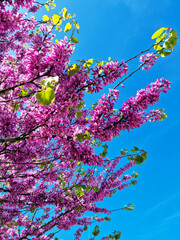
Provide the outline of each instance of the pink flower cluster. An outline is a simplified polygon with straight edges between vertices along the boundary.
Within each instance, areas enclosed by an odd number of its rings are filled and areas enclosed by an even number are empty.
[[[140,62],[144,64],[142,65],[144,65],[146,66],[142,68],[142,70],[149,71],[152,66],[154,66],[154,63],[158,62],[157,61],[157,57],[156,55],[152,53],[147,53],[149,54],[141,55],[140,58]]]
[[[142,89],[138,91],[136,97],[133,97],[124,102],[122,108],[119,109],[118,113],[114,114],[113,109],[114,105],[118,98],[118,91],[114,90],[110,90],[110,92],[107,96],[104,94],[99,101],[98,106],[94,110],[92,114],[92,120],[88,129],[94,136],[102,141],[108,141],[112,140],[113,136],[119,135],[122,130],[128,130],[140,127],[144,122],[148,120],[153,121],[160,120],[158,111],[150,111],[150,114],[146,115],[146,111],[150,105],[153,105],[158,102],[160,97],[160,93],[162,92],[166,93],[169,88],[171,83],[167,80],[162,78],[157,80],[149,85],[148,85],[146,89]],[[156,117],[152,118],[152,113],[155,114],[156,112]]]

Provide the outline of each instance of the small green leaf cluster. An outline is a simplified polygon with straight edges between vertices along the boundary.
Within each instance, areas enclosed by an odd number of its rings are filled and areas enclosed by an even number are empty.
[[[163,112],[163,110],[159,108],[156,109],[159,110],[161,112],[161,116],[160,121],[162,121],[167,118],[167,114]]]
[[[129,162],[130,161],[134,161],[136,165],[137,164],[138,165],[144,162],[147,158],[147,152],[143,150],[142,149],[143,153],[142,154],[135,156],[128,157]]]
[[[24,89],[23,86],[19,86],[19,87],[21,90],[20,94],[18,95],[21,97],[25,97],[30,93],[31,89],[32,88],[26,89]]]
[[[61,177],[61,175],[57,177],[57,180],[61,182],[62,186],[62,189],[65,188],[66,182],[64,179],[64,178]]]
[[[67,13],[67,9],[65,8],[64,8],[61,10],[63,11],[58,14],[54,13],[52,17],[47,16],[49,15],[44,15],[42,19],[42,21],[47,22],[45,23],[50,24],[51,27],[54,28],[60,32],[62,31],[62,28],[60,26],[62,23],[62,21],[67,20],[75,17],[75,14],[71,15],[70,13]],[[74,31],[77,30],[78,35],[79,33],[79,26],[78,22],[73,19],[70,21],[72,22],[67,22],[64,28],[64,32],[66,33],[70,31],[72,29],[72,25],[73,25],[72,36],[71,35],[70,41],[74,43],[78,43],[80,41],[77,38],[73,36],[74,35]],[[52,1],[50,1],[46,3],[45,6],[47,10],[48,12],[49,10],[49,5],[52,8],[56,6],[54,2]]]
[[[93,111],[95,108],[95,107],[100,103],[96,102],[94,103],[93,103],[91,107],[92,107]]]
[[[93,233],[94,237],[98,236],[100,232],[99,227],[100,226],[96,225],[93,231],[92,230],[92,235]]]
[[[47,106],[51,104],[55,99],[55,93],[54,91],[55,85],[58,81],[58,78],[56,77],[49,77],[51,78],[46,78],[48,79],[41,80],[40,84],[42,85],[42,91],[37,92],[36,97],[38,103],[44,106]]]
[[[93,58],[87,60],[86,61],[84,60],[80,60],[83,64],[83,66],[89,69],[90,65],[91,67],[93,63]]]
[[[134,148],[130,150],[133,154],[134,153],[133,155],[129,153],[127,149],[121,149],[121,155],[127,156],[127,159],[130,161],[134,161],[136,165],[137,164],[138,165],[144,162],[147,158],[147,152],[143,150],[140,150],[138,147],[134,146]]]
[[[106,157],[106,156],[108,152],[107,153],[108,146],[109,145],[105,144],[101,146],[104,148],[103,152],[100,153],[100,156],[105,157]]]
[[[134,210],[134,204],[133,206],[130,202],[129,204],[124,206],[124,210],[126,210],[130,211]]]
[[[156,39],[156,43],[158,44],[155,44],[154,48],[161,57],[165,57],[172,53],[174,50],[175,45],[177,44],[177,32],[174,30],[167,28],[164,27],[159,29],[152,35],[151,39]]]
[[[89,193],[91,191],[92,187],[89,185],[85,186],[87,185],[85,185],[77,184],[72,187],[75,187],[75,192],[76,196],[81,197],[84,195],[84,191],[86,191],[86,193]],[[93,189],[95,192],[94,188]]]
[[[131,176],[135,178],[137,178],[139,174],[137,172],[133,172]]]
[[[121,232],[119,231],[115,231],[111,234],[109,234],[109,239],[113,239],[117,240],[120,239],[121,235]]]
[[[19,103],[15,103],[10,106],[15,110],[13,111],[17,111],[19,109],[20,105]]]
[[[75,210],[80,211],[83,209],[83,206],[77,206],[76,205]]]
[[[55,5],[54,0],[48,0],[44,5],[47,11],[49,11],[49,7],[51,7],[51,9],[54,9],[56,7],[56,3]]]
[[[76,196],[81,197],[84,195],[84,190],[86,186],[84,185],[76,185],[75,192]]]

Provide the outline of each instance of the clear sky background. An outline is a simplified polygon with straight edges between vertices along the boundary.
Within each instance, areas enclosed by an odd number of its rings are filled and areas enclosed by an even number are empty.
[[[120,137],[112,141],[109,145],[109,157],[113,157],[119,155],[121,149],[126,148],[131,149],[134,145],[148,151],[148,158],[145,163],[139,166],[135,166],[133,170],[139,173],[138,184],[130,187],[116,194],[99,205],[111,209],[121,208],[126,204],[131,203],[135,205],[134,211],[117,211],[111,215],[111,222],[105,222],[100,224],[101,236],[111,233],[114,230],[120,230],[122,234],[121,240],[180,240],[180,158],[179,154],[180,140],[180,133],[179,129],[180,123],[180,78],[180,41],[174,50],[176,51],[166,58],[159,58],[155,66],[148,72],[140,71],[134,75],[125,82],[125,88],[120,88],[120,99],[118,103],[117,108],[129,97],[135,96],[136,92],[158,78],[164,77],[172,82],[172,89],[166,94],[162,94],[159,103],[154,108],[158,107],[164,109],[168,116],[164,121],[156,123],[146,123],[141,128],[133,130],[130,132],[122,132]],[[152,45],[155,42],[150,38],[154,32],[161,27],[169,27],[180,32],[180,0],[93,0],[89,1],[83,0],[56,0],[57,8],[53,12],[47,13],[44,7],[40,12],[42,15],[60,12],[63,7],[67,8],[69,13],[76,13],[76,19],[80,25],[79,43],[71,60],[73,63],[77,59],[86,59],[93,58],[100,61],[105,60],[110,57],[114,60],[126,60]],[[74,233],[73,229],[68,232],[60,232],[57,237],[65,240],[70,239],[74,239]],[[138,59],[130,63],[129,69],[137,68],[139,64]],[[93,227],[82,235],[83,240],[89,239],[90,233],[93,229]],[[86,99],[88,105],[92,101],[92,96],[88,95]],[[64,34],[58,34],[57,38],[62,38]]]

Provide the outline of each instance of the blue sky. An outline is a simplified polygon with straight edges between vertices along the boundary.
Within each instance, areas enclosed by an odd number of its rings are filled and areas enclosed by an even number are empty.
[[[128,98],[135,95],[137,91],[158,78],[163,77],[172,82],[172,88],[167,94],[163,94],[159,102],[155,107],[163,108],[169,117],[162,122],[154,123],[147,123],[140,128],[129,132],[122,132],[121,136],[109,144],[109,157],[113,157],[119,154],[121,148],[126,148],[131,149],[134,145],[148,151],[148,158],[146,162],[139,166],[137,166],[133,169],[139,173],[138,184],[122,191],[100,205],[112,209],[121,208],[126,204],[131,203],[135,205],[135,210],[130,212],[116,211],[111,216],[112,219],[110,223],[107,222],[100,224],[100,229],[103,236],[115,230],[120,230],[122,234],[121,240],[157,240],[176,240],[180,239],[180,234],[178,229],[180,228],[180,174],[179,139],[180,133],[179,129],[180,121],[180,96],[179,92],[180,86],[180,45],[179,40],[175,50],[169,57],[158,59],[158,63],[148,72],[140,71],[125,82],[125,88],[120,88],[120,96],[119,107]],[[67,8],[69,13],[76,13],[76,19],[80,25],[79,44],[77,44],[75,53],[71,60],[73,63],[77,59],[86,59],[93,58],[100,61],[105,60],[110,57],[114,60],[126,60],[153,44],[151,36],[155,31],[161,27],[168,27],[172,28],[180,33],[180,18],[178,15],[180,11],[180,0],[93,0],[89,1],[81,0],[56,0],[57,7],[54,12],[60,12],[63,7]],[[73,239],[73,231],[67,232],[61,231],[57,237],[60,239]],[[131,62],[129,69],[137,68],[139,64],[138,60]],[[90,236],[89,230],[83,234],[82,239],[85,240]],[[88,104],[93,100],[92,96],[85,97]],[[45,7],[39,14],[47,14]],[[61,33],[57,38],[64,37]]]

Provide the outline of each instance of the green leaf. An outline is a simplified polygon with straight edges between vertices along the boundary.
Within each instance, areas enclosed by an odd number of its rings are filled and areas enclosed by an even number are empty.
[[[140,149],[138,147],[134,146],[135,151],[138,151]]]
[[[78,206],[74,208],[78,211],[81,211],[83,208],[83,206]]]
[[[139,174],[137,172],[133,172],[132,175],[132,177],[137,178]]]
[[[96,192],[99,192],[99,188],[96,186],[94,188],[93,186],[93,190]]]
[[[136,180],[132,180],[130,184],[135,185],[137,184],[137,181]]]
[[[77,119],[81,117],[82,116],[82,112],[81,111],[77,111],[75,115],[75,119],[76,117]]]
[[[134,210],[134,205],[130,204],[129,203],[127,207],[126,205],[124,209],[127,210],[131,211]]]
[[[87,226],[84,226],[83,230],[84,229],[85,232],[88,228]]]
[[[42,163],[39,165],[40,169],[43,169],[46,164],[44,163]]]
[[[100,153],[100,156],[105,157],[106,157],[107,153],[107,149],[104,149],[102,153]]]
[[[82,187],[78,187],[75,191],[76,196],[81,197],[84,195],[84,189]]]
[[[143,157],[143,161],[145,161],[147,158],[147,152],[144,151],[141,155]]]
[[[35,212],[35,208],[30,208],[30,212],[33,213]]]
[[[70,22],[68,22],[65,27],[64,32],[68,32],[71,28],[72,26]]]
[[[174,48],[174,47],[177,43],[176,39],[172,38],[168,38],[165,42],[164,41],[163,48],[167,49],[171,49]]]
[[[90,139],[90,134],[86,129],[85,132],[85,139]]]
[[[87,139],[90,139],[90,134],[86,129],[85,133],[81,133],[76,135],[77,140],[80,142],[82,142]]]
[[[165,57],[171,54],[173,52],[171,51],[165,51],[161,50],[157,53],[162,57]]]
[[[20,96],[24,97],[27,96],[28,93],[27,90],[22,90],[20,94]]]
[[[60,176],[59,177],[58,175],[57,180],[63,182],[64,180],[65,179]]]
[[[85,176],[86,172],[85,170],[84,172],[83,172],[79,175],[84,176]]]
[[[92,107],[94,111],[95,108],[98,104],[98,102],[94,102],[96,103],[93,103],[91,107]]]
[[[147,152],[144,151],[141,155],[138,155],[131,160],[134,160],[135,164],[139,165],[140,164],[144,162],[147,158]]]
[[[134,147],[134,148],[130,150],[133,152],[133,153],[139,150],[139,148],[135,146]]]
[[[124,155],[128,154],[128,150],[126,149],[121,149],[120,153],[122,154],[120,155]]]
[[[95,237],[98,236],[99,232],[100,234],[99,226],[96,225],[93,231],[92,232],[92,233]]]
[[[36,98],[38,103],[44,106],[48,106],[49,105],[53,102],[55,98],[55,94],[53,89],[49,88],[48,88],[44,91],[39,92],[36,94]]]
[[[111,218],[105,217],[104,219],[107,221],[111,221]]]
[[[53,168],[53,164],[50,164],[49,170],[52,170]]]
[[[62,183],[62,188],[64,188],[66,184],[66,182],[64,180]]]
[[[69,40],[74,43],[78,43],[80,41],[75,37],[73,37]]]
[[[159,37],[164,31],[168,29],[169,28],[165,28],[163,27],[159,29],[152,35],[152,37],[150,38],[154,39]]]
[[[89,184],[86,188],[86,193],[89,193],[91,189],[91,186]]]
[[[69,76],[73,76],[74,74],[79,72],[80,68],[81,67],[77,64],[73,64],[69,67],[68,72]]]
[[[139,165],[139,164],[143,163],[144,160],[142,156],[140,155],[139,155],[135,157],[134,160],[135,164]]]
[[[81,134],[77,134],[76,137],[79,142],[84,142],[85,138],[84,137],[84,133],[79,133]]]
[[[61,18],[61,16],[57,14],[53,14],[53,15],[52,19],[54,24],[56,25],[60,25],[62,23]]]
[[[167,118],[167,114],[163,113],[161,115],[160,121],[161,121]]]
[[[168,37],[165,41],[163,45],[163,48],[166,49],[170,49],[172,51],[174,47],[177,43],[177,32],[171,29],[171,30]]]
[[[16,103],[15,103],[10,107],[14,108],[14,111],[17,111],[19,108],[20,104]]]

